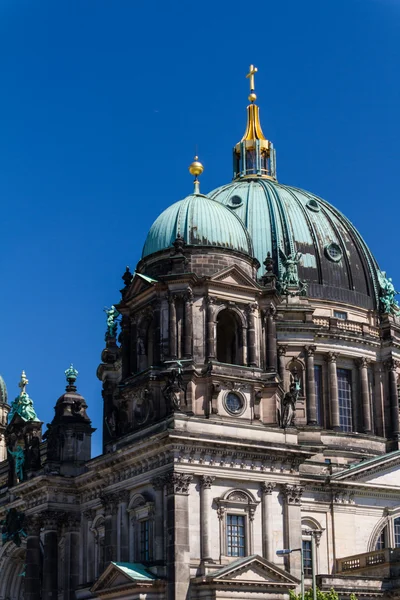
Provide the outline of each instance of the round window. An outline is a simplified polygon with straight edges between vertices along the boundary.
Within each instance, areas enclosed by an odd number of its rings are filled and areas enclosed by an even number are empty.
[[[315,199],[311,199],[307,202],[306,207],[315,212],[319,212],[320,211],[320,207],[318,203]]]
[[[243,398],[239,395],[233,392],[229,392],[225,398],[225,408],[230,414],[237,415],[243,412],[245,404]]]
[[[325,253],[328,259],[332,261],[337,262],[341,260],[342,256],[342,251],[339,245],[333,242],[325,246]]]
[[[233,195],[229,200],[229,204],[227,205],[231,208],[237,208],[241,206],[242,204],[242,199],[237,195]]]

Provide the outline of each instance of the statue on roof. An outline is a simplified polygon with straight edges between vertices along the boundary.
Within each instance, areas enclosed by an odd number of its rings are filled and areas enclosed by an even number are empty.
[[[296,369],[291,376],[291,381],[289,391],[285,393],[285,394],[281,402],[280,423],[281,428],[285,428],[290,427],[294,425],[294,421],[295,415],[296,405],[300,392],[300,381]]]
[[[279,255],[284,271],[279,280],[278,283],[279,290],[281,294],[294,296],[299,295],[304,296],[307,292],[307,283],[300,281],[298,273],[298,265],[303,254],[299,252],[292,252],[287,255],[279,247]]]
[[[15,398],[15,399],[11,405],[11,409],[9,413],[8,418],[9,424],[13,418],[15,414],[17,414],[26,421],[39,421],[34,408],[33,402],[26,391],[26,387],[29,382],[26,376],[25,371],[22,371],[21,379],[18,385],[21,388],[21,392],[19,396]]]
[[[400,312],[400,308],[397,301],[395,299],[395,295],[400,293],[396,291],[392,282],[392,278],[386,278],[386,271],[378,271],[378,279],[380,287],[379,299],[380,303],[379,309],[381,313],[386,314],[394,313],[398,315]]]
[[[27,537],[26,533],[23,529],[23,525],[25,517],[24,513],[20,512],[15,508],[10,508],[12,509],[7,510],[5,518],[0,522],[1,527],[2,543],[3,545],[9,541],[13,541],[18,548],[21,544],[21,537]]]
[[[15,466],[15,472],[19,481],[23,481],[24,477],[24,472],[25,454],[24,449],[18,444],[14,452],[8,449],[9,454],[14,458]]]
[[[107,315],[107,323],[106,340],[109,338],[115,338],[117,333],[118,319],[120,314],[113,304],[110,309],[105,306],[104,311]]]

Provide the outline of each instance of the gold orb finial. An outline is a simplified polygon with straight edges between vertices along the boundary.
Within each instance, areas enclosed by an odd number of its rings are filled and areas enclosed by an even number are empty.
[[[194,176],[197,178],[197,177],[203,173],[204,169],[204,167],[200,161],[199,163],[198,156],[194,156],[194,161],[190,164],[189,168],[189,172]]]
[[[255,86],[254,77],[258,70],[254,65],[250,65],[249,72],[246,76],[250,81],[249,80],[250,86],[250,93],[248,97],[249,100],[252,104],[257,98],[257,97],[254,90],[255,90]]]

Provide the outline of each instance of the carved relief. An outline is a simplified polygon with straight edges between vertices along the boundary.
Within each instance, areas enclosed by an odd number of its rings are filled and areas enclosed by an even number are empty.
[[[304,487],[297,485],[285,484],[282,491],[285,497],[288,504],[292,504],[301,505],[301,499],[304,489]]]
[[[204,489],[210,489],[216,477],[208,475],[204,475],[200,477],[200,486]]]
[[[167,493],[169,495],[176,494],[180,494],[187,495],[189,492],[189,485],[193,479],[193,475],[175,472],[171,472],[165,476],[165,481]]]

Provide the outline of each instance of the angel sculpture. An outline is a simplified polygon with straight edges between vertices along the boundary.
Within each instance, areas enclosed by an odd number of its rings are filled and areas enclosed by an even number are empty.
[[[380,292],[379,296],[380,302],[380,309],[382,313],[390,314],[393,311],[397,313],[399,312],[398,302],[395,299],[395,295],[400,293],[396,291],[392,282],[392,278],[386,278],[386,272],[382,271],[378,271],[378,279],[380,287]]]
[[[280,424],[282,428],[291,427],[294,423],[296,403],[298,399],[300,392],[300,381],[296,372],[291,377],[291,381],[289,391],[285,393],[281,403],[281,420]]]
[[[118,323],[117,319],[120,314],[113,304],[110,309],[104,307],[104,311],[107,315],[107,327],[106,338],[110,337],[115,338],[116,336]]]
[[[283,267],[286,268],[281,281],[289,285],[298,285],[299,283],[298,271],[297,267],[302,256],[302,253],[298,252],[293,252],[287,255],[279,248],[279,252]]]
[[[9,454],[14,457],[15,465],[15,472],[19,481],[22,481],[24,478],[24,472],[25,454],[24,449],[19,445],[17,445],[15,452],[8,449]]]

